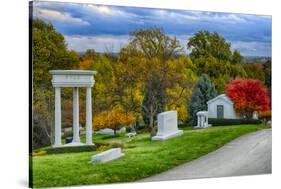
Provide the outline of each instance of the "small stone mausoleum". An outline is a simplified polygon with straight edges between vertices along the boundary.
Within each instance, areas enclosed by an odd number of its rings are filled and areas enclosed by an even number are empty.
[[[234,109],[234,104],[230,98],[225,94],[222,94],[212,99],[207,102],[208,108],[208,117],[211,118],[216,118],[233,119],[238,119],[239,117],[236,113]]]

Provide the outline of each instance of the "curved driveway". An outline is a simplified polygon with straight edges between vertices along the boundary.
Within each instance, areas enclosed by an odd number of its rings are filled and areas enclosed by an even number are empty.
[[[219,149],[195,160],[181,165],[159,174],[140,180],[140,182],[172,180],[192,179],[197,178],[217,177],[232,176],[246,175],[261,174],[270,174],[272,170],[272,133],[271,129],[265,129],[242,136],[228,143]]]

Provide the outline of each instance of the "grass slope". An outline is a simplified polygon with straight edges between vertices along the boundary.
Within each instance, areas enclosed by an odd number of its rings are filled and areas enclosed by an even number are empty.
[[[58,186],[81,185],[109,183],[122,182],[130,182],[162,172],[180,164],[190,161],[217,149],[226,143],[244,134],[266,128],[266,126],[254,125],[240,125],[238,126],[227,126],[213,127],[201,130],[185,130],[183,136],[165,141],[153,142],[149,139],[149,134],[141,134],[131,141],[124,137],[103,139],[109,142],[121,141],[128,143],[128,148],[124,149],[125,157],[111,162],[96,164],[88,163],[92,155],[99,152],[90,152],[72,153],[58,154],[34,157],[32,162],[33,168],[33,187],[51,187]],[[98,140],[102,140],[102,136],[97,136]]]

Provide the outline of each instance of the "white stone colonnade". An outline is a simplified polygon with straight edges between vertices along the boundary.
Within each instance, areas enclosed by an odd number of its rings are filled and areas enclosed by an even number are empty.
[[[61,137],[61,87],[73,87],[73,139],[71,143],[63,145],[66,146],[74,146],[85,145],[80,142],[79,129],[79,88],[83,87],[86,88],[86,145],[92,145],[92,108],[91,89],[94,85],[95,82],[94,77],[95,71],[79,70],[51,70],[50,72],[52,75],[52,84],[55,89],[55,141],[53,146],[56,147],[62,146]]]

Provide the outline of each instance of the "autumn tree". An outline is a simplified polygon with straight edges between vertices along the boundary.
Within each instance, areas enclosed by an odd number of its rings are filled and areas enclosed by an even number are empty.
[[[192,70],[188,68],[187,61],[177,58],[183,54],[183,49],[177,39],[167,36],[161,29],[155,28],[150,28],[146,29],[141,29],[131,33],[132,40],[129,44],[133,49],[143,55],[139,72],[140,78],[143,84],[143,88],[144,98],[142,104],[142,116],[147,122],[150,129],[151,135],[155,135],[155,119],[160,110],[164,110],[169,109],[186,94],[185,91],[190,87],[192,82],[188,77],[188,76]],[[172,92],[173,89],[179,90],[178,95]],[[173,98],[168,99],[168,97],[174,97]],[[167,93],[170,88],[169,94]]]
[[[151,136],[154,136],[156,133],[155,123],[157,114],[162,112],[164,111],[165,103],[165,93],[163,88],[159,82],[159,77],[155,76],[157,77],[153,77],[153,80],[150,82],[148,84],[145,88],[144,98],[142,104],[142,116],[144,121],[149,127]]]
[[[214,85],[209,78],[207,74],[203,74],[198,81],[194,87],[193,90],[190,101],[188,102],[190,103],[189,107],[189,111],[192,125],[195,126],[197,123],[197,118],[196,113],[199,111],[207,111],[207,102],[213,98],[217,96],[217,92]]]
[[[131,45],[121,48],[118,59],[114,67],[114,80],[115,86],[114,88],[115,102],[118,102],[123,107],[126,112],[131,112],[134,116],[136,118],[135,122],[137,127],[139,126],[141,114],[141,104],[143,97],[143,88],[144,84],[143,82],[142,75],[144,71],[143,63],[145,60],[145,56],[142,52],[135,48]]]
[[[176,110],[178,113],[178,121],[182,123],[186,123],[186,121],[190,118],[189,116],[188,109],[189,103],[187,103],[187,99],[189,99],[192,93],[192,89],[198,79],[198,77],[196,73],[197,68],[195,64],[193,64],[189,57],[183,55],[178,58],[179,59],[169,60],[172,62],[171,69],[174,74],[178,73],[180,77],[177,79],[173,86],[174,87],[167,88],[165,92],[166,94],[166,108],[169,110]]]
[[[95,129],[99,129],[110,128],[114,130],[114,135],[116,135],[117,130],[121,129],[123,127],[128,127],[133,123],[134,119],[132,113],[127,112],[127,114],[121,107],[117,106],[116,106],[111,109],[112,110],[106,111],[104,111],[100,113],[94,117],[93,126]]]
[[[265,74],[263,68],[264,67],[263,64],[259,63],[247,63],[249,64],[244,64],[243,66],[247,76],[245,77],[251,79],[255,79],[259,80],[263,82],[265,81]]]
[[[146,29],[140,29],[130,33],[132,39],[130,43],[132,45],[136,48],[142,51],[148,59],[156,58],[156,57],[160,59],[162,63],[168,60],[179,53],[182,52],[183,49],[180,44],[178,40],[175,38],[174,39],[166,35],[165,34],[163,30],[158,28],[148,28]]]
[[[253,112],[256,111],[268,110],[269,108],[269,100],[266,87],[260,82],[262,81],[251,79],[237,79],[232,81],[227,85],[226,90],[227,96],[229,96],[234,103],[234,107],[237,113],[238,113],[243,116],[244,116],[248,119],[252,118]]]
[[[32,22],[32,70],[33,78],[32,82],[33,94],[33,123],[32,127],[33,131],[33,148],[36,148],[44,146],[50,145],[52,137],[53,111],[54,102],[53,89],[51,83],[51,75],[48,70],[55,69],[72,69],[77,68],[79,61],[79,56],[76,52],[68,50],[66,43],[62,34],[58,33],[51,24],[48,24],[38,19],[33,19]]]

